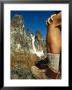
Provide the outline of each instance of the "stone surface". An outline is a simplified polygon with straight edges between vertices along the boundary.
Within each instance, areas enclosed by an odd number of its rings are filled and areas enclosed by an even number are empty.
[[[34,78],[32,75],[31,70],[31,66],[35,65],[36,62],[41,59],[41,57],[39,57],[35,54],[31,53],[32,48],[33,50],[32,39],[31,34],[33,35],[31,32],[26,32],[26,30],[24,28],[24,17],[20,15],[17,15],[13,17],[11,23],[10,37],[10,41],[11,57],[11,79],[16,79],[14,78],[19,79],[33,79],[31,78],[35,79]],[[42,37],[41,35],[40,37],[40,33],[36,33],[35,38],[34,43],[36,50],[40,52],[42,50],[45,52],[47,52],[44,50],[46,50],[45,46],[45,42]],[[42,58],[45,57],[46,54],[44,53],[44,56]]]

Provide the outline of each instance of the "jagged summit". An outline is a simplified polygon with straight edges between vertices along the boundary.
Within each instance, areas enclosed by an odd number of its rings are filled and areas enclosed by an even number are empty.
[[[20,15],[16,15],[12,18],[11,25],[11,48],[17,51],[19,50],[20,52],[22,50],[23,51],[27,49],[27,53],[28,52],[31,50],[29,49],[33,49],[32,40],[31,34],[33,34],[29,31],[30,32],[25,32],[24,27],[24,17]],[[36,35],[33,36],[35,36],[34,41],[34,43],[36,50],[40,51],[44,49],[43,44],[42,37],[40,32],[36,32]]]
[[[12,27],[11,31],[12,30],[18,31],[18,30],[23,33],[24,29],[24,17],[20,15],[16,15],[12,18],[11,23],[11,29]],[[13,30],[13,28],[14,28],[14,29]]]

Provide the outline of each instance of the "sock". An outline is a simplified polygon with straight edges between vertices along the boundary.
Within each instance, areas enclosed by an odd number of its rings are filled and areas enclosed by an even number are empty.
[[[53,69],[58,72],[59,68],[59,62],[60,54],[58,54],[48,53],[48,58],[49,62],[48,65],[51,69]]]

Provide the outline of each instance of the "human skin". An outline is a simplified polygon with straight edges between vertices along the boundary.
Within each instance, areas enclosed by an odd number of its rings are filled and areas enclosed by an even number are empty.
[[[47,24],[47,30],[46,41],[46,45],[48,53],[59,54],[60,54],[61,50],[61,34],[60,29],[61,28],[57,27],[61,25],[61,13],[57,13],[59,14],[54,15],[56,16],[50,17],[50,19]]]

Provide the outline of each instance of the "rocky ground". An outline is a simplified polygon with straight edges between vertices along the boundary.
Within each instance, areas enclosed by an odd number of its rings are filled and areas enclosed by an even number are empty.
[[[39,59],[40,61],[40,57],[39,57],[35,54],[34,54],[29,51],[33,49],[32,44],[31,32],[26,32],[24,29],[24,23],[23,19],[24,20],[22,16],[18,15],[17,15],[13,17],[11,23],[11,28],[10,32],[11,30],[10,34],[11,34],[10,42],[11,46],[10,44],[11,48],[11,66],[10,64],[11,68],[11,79],[35,79],[35,76],[34,78],[31,72],[31,66],[35,65],[35,64]],[[44,50],[45,48],[45,44],[42,37],[41,37],[40,33],[38,33],[34,36],[36,36],[35,39],[35,45],[36,49],[40,50]]]

